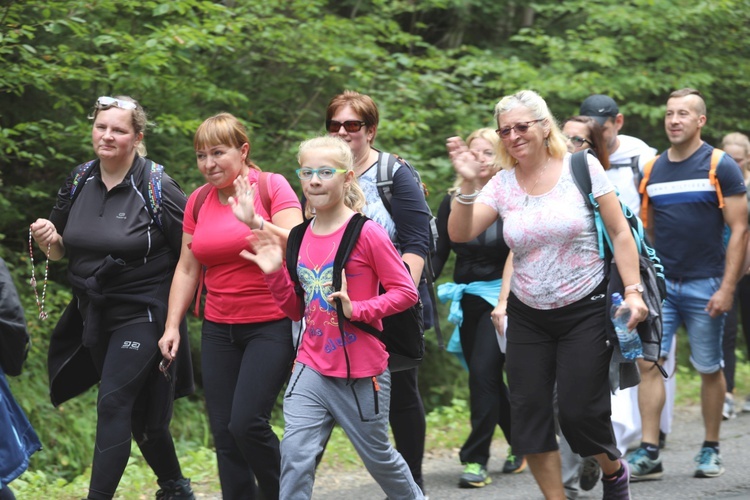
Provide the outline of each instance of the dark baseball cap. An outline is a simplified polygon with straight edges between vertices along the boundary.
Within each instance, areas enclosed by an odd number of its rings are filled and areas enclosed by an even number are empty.
[[[608,118],[614,117],[618,115],[619,109],[616,103],[611,97],[600,94],[594,94],[585,99],[580,106],[580,115],[592,117],[597,120],[600,124],[604,124]]]

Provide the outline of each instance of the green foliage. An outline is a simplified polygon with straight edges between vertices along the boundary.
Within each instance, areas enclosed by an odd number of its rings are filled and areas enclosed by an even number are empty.
[[[46,449],[33,458],[32,468],[51,481],[78,476],[90,462],[95,419],[93,391],[54,410],[48,402],[45,354],[52,326],[71,296],[65,284],[65,261],[50,264],[46,303],[51,319],[40,323],[28,284],[28,223],[50,213],[59,184],[75,165],[91,158],[89,111],[98,95],[130,94],[144,104],[152,122],[146,137],[150,157],[163,164],[188,193],[204,182],[195,165],[191,136],[201,120],[215,113],[228,110],[243,120],[252,132],[252,156],[264,169],[284,173],[296,187],[293,171],[298,141],[323,133],[324,111],[329,98],[347,88],[373,95],[381,111],[377,146],[403,155],[419,169],[432,194],[428,200],[434,211],[455,176],[443,150],[446,137],[493,125],[493,105],[501,96],[527,87],[541,92],[559,119],[576,113],[581,99],[599,91],[614,96],[626,117],[624,133],[635,135],[662,149],[667,145],[661,122],[666,95],[675,88],[694,85],[706,94],[710,122],[703,135],[714,144],[728,130],[750,131],[750,118],[736,111],[748,91],[750,10],[747,0],[690,1],[686,0],[545,0],[524,4],[513,1],[465,0],[386,1],[254,0],[216,2],[207,0],[24,0],[0,1],[0,252],[12,269],[23,298],[34,343],[25,374],[11,383],[41,434]],[[428,332],[428,355],[420,372],[420,384],[427,408],[434,411],[468,395],[466,374],[452,357],[439,350],[432,333]],[[201,394],[178,402],[173,426],[178,444],[211,446]],[[199,323],[190,323],[194,360],[199,378]],[[37,253],[37,276],[44,272]],[[443,329],[449,336],[453,327],[444,321]]]

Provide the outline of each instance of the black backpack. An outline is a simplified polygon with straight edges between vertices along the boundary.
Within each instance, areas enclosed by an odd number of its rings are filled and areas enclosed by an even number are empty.
[[[644,289],[642,296],[649,310],[648,318],[639,324],[637,329],[643,345],[644,359],[657,363],[660,355],[663,323],[662,304],[667,295],[666,281],[663,266],[644,230],[641,220],[625,205],[620,202],[621,208],[629,225],[639,253],[641,282]],[[605,262],[605,272],[608,282],[606,302],[607,312],[611,309],[611,295],[617,291],[624,296],[624,286],[621,280],[614,257],[613,245],[601,218],[598,204],[593,196],[591,179],[586,157],[587,153],[596,156],[592,150],[588,149],[573,154],[571,158],[571,173],[575,183],[593,212],[598,235],[600,256]],[[607,320],[607,335],[613,345],[617,345],[617,339],[612,322]],[[667,375],[663,368],[656,363],[666,379]]]
[[[368,324],[349,320],[344,317],[341,303],[337,300],[337,315],[347,367],[347,380],[349,377],[350,367],[345,338],[344,323],[348,322],[370,334],[379,338],[384,344],[389,354],[389,367],[392,372],[410,369],[419,365],[423,358],[425,349],[423,319],[423,304],[420,299],[416,304],[402,312],[382,318],[383,328],[382,332]],[[337,292],[341,287],[341,278],[344,267],[357,241],[365,222],[369,220],[366,216],[356,213],[349,221],[334,259],[333,276],[333,287]],[[302,296],[304,292],[299,282],[297,271],[297,263],[303,237],[312,220],[309,219],[291,229],[286,248],[286,265],[298,296]],[[380,290],[381,295],[385,291],[381,285]]]
[[[163,166],[152,161],[144,158],[147,163],[148,175],[148,183],[143,183],[140,187],[140,192],[150,216],[159,229],[163,231],[164,229],[161,216],[162,204],[162,185],[161,183],[164,170]],[[80,190],[86,182],[89,177],[91,172],[100,160],[96,159],[79,165],[71,172],[72,183],[69,195],[72,204],[80,193]]]
[[[376,167],[376,186],[382,202],[388,213],[392,215],[392,208],[391,204],[394,169],[397,163],[408,169],[417,184],[425,197],[425,205],[430,217],[429,248],[428,255],[425,259],[425,268],[424,275],[427,281],[429,295],[433,305],[433,327],[436,333],[439,347],[444,349],[444,343],[440,327],[434,281],[435,275],[432,263],[432,256],[437,248],[438,231],[435,218],[426,202],[428,192],[418,172],[412,165],[402,158],[394,154],[378,151],[378,161]]]

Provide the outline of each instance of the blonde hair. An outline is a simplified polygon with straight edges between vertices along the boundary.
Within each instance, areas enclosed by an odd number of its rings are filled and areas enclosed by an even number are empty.
[[[538,94],[532,90],[523,90],[514,94],[503,97],[496,105],[494,115],[498,123],[500,115],[519,107],[524,107],[531,111],[535,119],[545,121],[549,129],[549,134],[545,139],[547,151],[554,158],[562,159],[567,152],[566,142],[554,117],[551,113],[544,99]],[[501,140],[499,150],[499,162],[505,168],[515,165],[517,161],[510,154]]]
[[[138,101],[129,96],[121,95],[117,95],[112,97],[120,101],[132,102],[136,107],[131,110],[131,124],[136,136],[140,133],[145,134],[148,124],[149,126],[147,114]],[[147,149],[145,143],[145,138],[142,138],[136,149],[137,154],[144,158],[147,154]],[[112,108],[111,105],[100,109],[96,104],[91,115],[87,117],[94,122],[100,111]]]
[[[499,151],[500,139],[496,132],[490,128],[481,128],[472,132],[465,140],[467,147],[470,147],[472,142],[476,139],[480,138],[485,140],[491,144],[495,157],[493,169],[496,172],[502,168],[502,167],[499,161]],[[456,174],[456,179],[452,187],[447,192],[451,194],[455,193],[460,187],[463,182],[463,178],[460,174]]]
[[[322,136],[311,139],[302,142],[299,147],[297,158],[298,163],[302,166],[301,161],[303,155],[313,150],[326,150],[332,154],[333,167],[346,169],[348,171],[353,171],[354,167],[354,159],[352,151],[348,144],[342,139],[332,136]],[[365,195],[354,176],[352,182],[345,186],[344,199],[344,203],[347,207],[356,212],[361,212],[366,202]],[[309,218],[314,215],[309,204],[305,205],[305,217]]]
[[[743,148],[746,156],[750,155],[750,140],[747,135],[738,132],[734,132],[728,134],[723,137],[722,142],[722,148],[726,148],[727,145],[735,145]]]
[[[224,145],[239,149],[246,143],[250,146],[250,141],[245,127],[235,116],[229,113],[224,112],[215,115],[204,120],[198,128],[194,136],[194,149],[198,150],[220,145]],[[249,151],[243,162],[249,167],[260,171],[261,169],[251,161]]]

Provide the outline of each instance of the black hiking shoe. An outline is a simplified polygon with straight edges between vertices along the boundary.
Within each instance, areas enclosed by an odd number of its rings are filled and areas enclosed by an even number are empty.
[[[158,500],[196,500],[190,485],[190,479],[182,478],[177,480],[157,481],[160,487],[156,494],[155,498]]]

